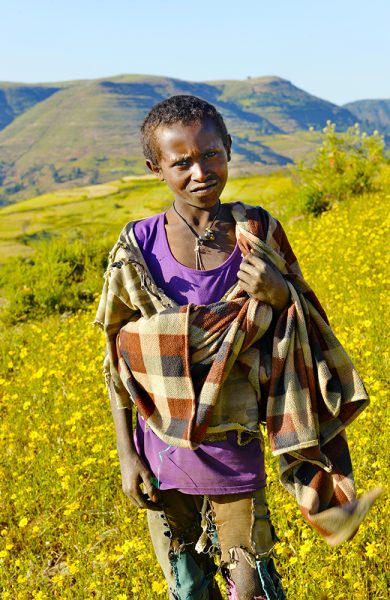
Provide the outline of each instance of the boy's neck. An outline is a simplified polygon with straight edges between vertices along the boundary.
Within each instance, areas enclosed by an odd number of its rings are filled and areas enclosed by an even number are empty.
[[[220,215],[222,211],[219,208],[219,201],[210,207],[200,207],[182,202],[176,199],[174,203],[176,211],[191,225],[197,228],[206,228],[214,218],[218,211],[219,210]],[[181,219],[176,213],[175,217],[179,220]],[[172,205],[171,209],[174,214],[175,212]]]

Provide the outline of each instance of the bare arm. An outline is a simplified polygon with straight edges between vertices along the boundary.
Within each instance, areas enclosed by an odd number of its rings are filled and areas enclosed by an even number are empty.
[[[120,464],[122,479],[122,489],[125,494],[137,508],[156,510],[160,510],[158,503],[158,492],[152,483],[152,474],[138,455],[134,446],[132,426],[132,417],[131,410],[127,409],[118,409],[115,398],[115,393],[111,382],[110,391],[110,399],[111,407],[116,433],[117,448]],[[145,493],[142,493],[140,486],[141,482],[143,484]]]
[[[145,509],[158,510],[158,491],[152,486],[152,474],[137,453],[133,441],[131,400],[125,387],[121,382],[118,370],[118,359],[116,347],[116,337],[122,326],[132,320],[138,318],[139,312],[137,306],[132,303],[129,292],[131,276],[126,270],[131,268],[123,264],[127,254],[122,247],[116,247],[116,251],[110,254],[102,293],[96,317],[95,322],[104,328],[106,339],[106,352],[103,368],[108,389],[111,407],[116,433],[116,440],[122,478],[122,489],[126,495],[136,507]],[[142,483],[144,494],[140,487]]]

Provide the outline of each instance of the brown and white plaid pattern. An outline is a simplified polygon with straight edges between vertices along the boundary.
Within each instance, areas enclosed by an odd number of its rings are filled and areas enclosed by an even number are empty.
[[[104,326],[107,338],[106,373],[113,383],[119,406],[129,406],[129,396],[152,429],[166,442],[177,446],[195,448],[207,437],[207,429],[223,383],[236,360],[247,371],[249,378],[259,390],[260,414],[265,414],[271,449],[280,459],[282,483],[296,498],[304,516],[331,543],[338,543],[351,536],[376,496],[374,492],[358,501],[355,497],[352,470],[344,429],[369,403],[364,386],[351,361],[332,331],[323,308],[304,278],[282,227],[266,210],[237,203],[232,204],[232,213],[236,221],[236,235],[243,254],[252,249],[284,275],[291,292],[291,302],[274,322],[270,306],[251,298],[236,285],[219,302],[206,306],[179,306],[155,286],[139,251],[130,224],[125,228],[113,253],[96,321]],[[271,333],[272,344],[264,344],[264,339]],[[231,415],[231,428],[240,427]],[[221,431],[226,429],[226,423],[220,423]]]
[[[214,407],[218,399],[222,384],[226,379],[239,353],[243,352],[266,332],[272,319],[272,308],[251,298],[241,292],[231,300],[200,307],[189,305],[166,309],[149,318],[130,322],[121,329],[117,339],[117,352],[119,359],[119,370],[122,381],[131,394],[141,414],[153,430],[168,444],[195,449],[205,437]]]

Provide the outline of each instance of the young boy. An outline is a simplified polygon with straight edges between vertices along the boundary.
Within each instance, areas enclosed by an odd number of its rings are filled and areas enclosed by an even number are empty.
[[[173,96],[153,107],[141,127],[146,166],[169,187],[173,201],[166,212],[126,225],[110,255],[110,262],[96,319],[105,329],[107,344],[105,370],[116,431],[123,490],[135,506],[147,509],[149,527],[157,558],[168,581],[170,597],[176,600],[202,600],[223,598],[214,578],[216,570],[213,555],[218,555],[231,600],[286,598],[271,556],[276,539],[266,500],[263,442],[258,423],[266,420],[271,448],[281,459],[281,481],[296,498],[304,516],[332,545],[352,536],[374,499],[375,493],[356,501],[344,427],[369,403],[363,384],[331,330],[319,301],[306,283],[280,223],[261,207],[251,207],[239,202],[221,204],[220,197],[227,181],[232,142],[222,118],[213,106],[195,96]],[[132,431],[131,404],[137,407],[136,432]]]

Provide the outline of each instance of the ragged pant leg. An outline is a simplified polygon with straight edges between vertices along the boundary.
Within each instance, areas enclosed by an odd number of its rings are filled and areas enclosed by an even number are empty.
[[[156,554],[167,580],[172,600],[220,600],[222,597],[214,579],[216,568],[210,554],[211,547],[217,541],[211,538],[218,532],[218,551],[221,561],[222,570],[228,585],[230,600],[283,600],[285,596],[270,554],[277,539],[270,521],[264,490],[244,494],[211,496],[204,501],[204,497],[187,495],[173,490],[161,492],[164,509],[162,513],[148,512],[148,518],[151,535]]]
[[[210,544],[205,547],[204,552],[198,553],[195,549],[196,544],[202,534],[201,520],[202,516],[203,496],[194,496],[181,493],[175,490],[160,491],[163,508],[162,512],[148,511],[148,522],[153,545],[157,558],[168,584],[170,597],[173,600],[223,600],[214,578],[217,569],[212,558],[209,553]]]
[[[279,577],[270,554],[277,540],[271,521],[264,488],[248,494],[209,496],[213,519],[216,526],[221,555],[221,564],[229,589],[229,600],[281,600],[285,598]]]
[[[169,594],[169,598],[173,600],[171,590],[174,590],[175,586],[175,578],[171,568],[169,559],[170,543],[170,535],[169,528],[165,525],[164,514],[163,512],[159,512],[147,510],[147,520],[152,543],[157,560],[162,570],[168,585]]]

